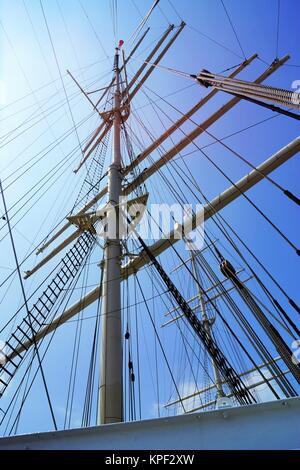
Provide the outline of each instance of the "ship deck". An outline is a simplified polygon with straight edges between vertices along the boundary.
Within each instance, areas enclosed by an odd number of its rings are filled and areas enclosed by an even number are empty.
[[[300,397],[251,405],[164,418],[98,426],[93,427],[22,435],[0,438],[0,450],[11,449],[53,450],[57,449],[72,450],[103,450],[147,449],[163,450],[167,449],[206,450],[229,449],[243,450],[254,449],[300,449]]]

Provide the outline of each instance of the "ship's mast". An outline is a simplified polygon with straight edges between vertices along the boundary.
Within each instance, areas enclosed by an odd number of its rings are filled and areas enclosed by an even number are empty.
[[[123,370],[121,304],[121,281],[136,273],[145,265],[152,263],[183,315],[172,320],[184,317],[210,355],[217,395],[217,404],[226,405],[231,396],[236,397],[241,404],[253,402],[253,397],[241,379],[214,341],[212,322],[207,313],[206,304],[211,301],[202,287],[199,267],[196,262],[197,250],[192,255],[193,277],[197,283],[201,320],[197,317],[156,258],[176,243],[178,229],[173,230],[149,247],[139,238],[142,251],[121,268],[122,245],[119,230],[119,204],[121,195],[128,196],[136,189],[175,157],[183,149],[194,142],[196,138],[238,103],[242,99],[249,99],[248,94],[233,93],[234,97],[200,124],[190,118],[219,91],[224,91],[223,81],[236,85],[240,83],[260,93],[271,93],[267,87],[259,88],[260,84],[288,60],[289,56],[277,59],[252,83],[236,81],[235,76],[254,60],[256,54],[243,62],[227,77],[222,77],[222,88],[215,79],[212,83],[204,70],[204,82],[200,76],[188,76],[207,86],[213,86],[213,90],[185,113],[175,122],[126,166],[122,168],[121,157],[121,126],[128,117],[130,103],[165,55],[185,26],[183,21],[173,35],[169,38],[175,27],[170,24],[130,81],[125,80],[125,91],[121,90],[121,75],[129,58],[135,59],[135,52],[143,40],[147,32],[139,39],[126,60],[123,54],[123,66],[119,67],[119,55],[122,40],[116,49],[113,79],[95,104],[69,71],[70,76],[101,118],[101,122],[83,149],[83,158],[74,172],[78,172],[99,146],[107,147],[105,138],[113,127],[112,160],[107,173],[109,182],[93,196],[78,213],[67,218],[67,222],[39,248],[38,253],[42,252],[64,233],[73,223],[77,230],[65,238],[31,270],[26,272],[26,278],[40,269],[75,240],[78,240],[61,261],[61,268],[27,315],[10,337],[7,345],[10,349],[6,364],[0,368],[10,379],[6,381],[0,380],[4,392],[13,377],[28,349],[91,304],[101,297],[102,303],[101,318],[102,322],[101,335],[100,378],[98,396],[98,424],[118,423],[123,420],[123,393],[122,374]],[[49,323],[45,322],[60,295],[80,271],[82,265],[86,262],[95,242],[95,224],[102,219],[102,208],[105,212],[107,231],[104,235],[104,257],[101,266],[103,276],[100,285],[70,306]],[[198,219],[207,220],[216,215],[223,208],[239,197],[298,152],[300,147],[299,137],[257,167],[252,171],[204,206],[201,210],[201,218],[195,213],[185,221],[185,234],[196,229]],[[229,262],[223,260],[225,268],[220,270],[233,284],[232,289],[239,289],[239,293],[266,330],[275,347],[279,341],[276,329],[265,318],[260,308],[247,290],[241,290],[243,282],[238,279],[234,270],[228,269]],[[182,138],[148,168],[140,172],[139,165],[188,120],[197,126]],[[283,372],[278,367],[278,374],[268,380],[261,371],[262,384],[283,376],[278,383],[287,397],[294,396],[294,390],[291,384],[283,378],[290,371],[299,383],[299,371],[292,362],[289,350],[281,340],[279,354],[289,368]],[[97,107],[103,97],[113,89],[113,108],[100,113]],[[258,366],[239,340],[241,347],[258,371],[270,363],[267,352],[260,353],[264,362]],[[107,204],[96,211],[86,212],[108,193]],[[299,199],[287,191],[283,193],[298,203]],[[36,328],[28,335],[28,328],[33,320]],[[299,312],[299,308],[292,299],[288,298],[290,304]],[[133,173],[136,169],[135,177],[128,182],[126,176]],[[284,90],[272,89],[275,94],[279,92],[285,94]],[[230,390],[225,394],[223,389],[224,383]],[[180,403],[192,396],[180,397]],[[200,395],[203,391],[199,390],[194,395]],[[288,93],[289,103],[293,96]],[[279,398],[273,388],[269,386],[275,395]],[[143,21],[138,29],[143,29]],[[290,115],[289,111],[281,112]],[[154,7],[159,3],[155,0]]]
[[[98,403],[98,424],[104,424],[121,422],[123,418],[122,367],[122,340],[121,317],[121,247],[118,221],[119,217],[118,206],[121,193],[121,121],[120,107],[121,103],[119,59],[119,49],[116,48],[115,60],[114,64],[115,80],[113,127],[113,146],[112,161],[108,171],[108,207],[112,207],[107,213],[107,225],[109,232],[105,242],[103,270],[103,290],[101,344],[99,398]],[[115,234],[109,233],[115,229]]]

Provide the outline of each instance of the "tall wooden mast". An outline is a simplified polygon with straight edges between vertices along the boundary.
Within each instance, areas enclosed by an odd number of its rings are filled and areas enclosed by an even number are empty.
[[[118,206],[121,193],[121,113],[120,109],[121,103],[119,57],[119,49],[116,47],[115,61],[114,65],[115,77],[113,130],[113,146],[112,161],[108,171],[108,203],[107,222],[108,234],[105,242],[104,255],[103,296],[101,342],[100,373],[98,423],[103,424],[121,422],[123,417],[122,388],[122,339],[121,316],[121,249],[119,229],[119,213]]]
[[[203,325],[209,336],[211,337],[212,322],[208,317],[206,310],[205,300],[203,294],[200,289],[200,280],[198,271],[196,263],[196,250],[192,249],[191,252],[191,261],[193,273],[197,282],[196,286],[198,291],[198,295],[200,304],[200,308],[202,320]],[[216,388],[217,392],[217,399],[221,398],[225,396],[223,389],[222,382],[219,369],[216,362],[213,357],[211,361],[212,363],[212,367],[214,375]]]

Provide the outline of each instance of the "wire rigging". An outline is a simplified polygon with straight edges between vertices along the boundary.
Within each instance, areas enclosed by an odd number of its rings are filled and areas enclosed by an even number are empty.
[[[294,250],[299,257],[300,255],[300,251],[297,247],[278,227],[257,205],[252,199],[239,189],[237,185],[234,182],[221,168],[204,150],[200,148],[198,144],[192,139],[190,140],[213,166],[230,182],[230,184],[234,186],[245,199],[249,202],[251,206],[255,208],[257,211],[274,229]],[[181,129],[181,132],[188,138],[188,134]],[[190,117],[189,120],[195,124],[195,123]],[[203,128],[204,133],[208,131]],[[223,145],[227,145],[224,142]],[[285,189],[286,196],[287,194]],[[173,105],[170,106],[174,107]]]
[[[248,160],[235,150],[231,147],[223,142],[224,138],[220,139],[214,134],[207,130],[208,129],[203,128],[203,130],[206,134],[214,139],[216,144],[218,143],[229,151],[234,155],[253,169],[266,179],[278,189],[286,196],[290,198],[294,202],[298,205],[300,205],[300,201],[297,197],[274,180],[268,175],[267,175],[261,171]],[[163,97],[158,98],[163,101],[183,116],[186,115],[182,112]],[[156,104],[159,110],[173,123],[169,115],[163,111],[161,107]],[[188,120],[199,127],[199,125],[191,118]],[[159,95],[147,87],[145,87],[158,97]],[[201,147],[202,150],[213,144],[209,144],[204,147]],[[236,133],[229,135],[231,136],[236,135]],[[247,126],[246,130],[250,128]],[[156,103],[152,101],[153,104]],[[184,133],[185,137],[187,135]]]
[[[291,306],[300,314],[300,310],[296,303],[290,298],[267,269],[266,268],[263,263],[261,263],[251,250],[245,244],[234,230],[233,233],[237,236],[239,240],[247,250],[250,254],[259,264],[270,278],[286,297],[288,300]],[[182,161],[191,178],[191,180],[195,186],[195,188],[199,190],[201,194],[204,198],[206,204],[210,205],[210,201],[204,195],[202,191],[201,191],[187,165],[186,164],[184,159],[182,159]],[[216,212],[216,216],[221,218],[231,230],[233,230],[231,226],[226,222],[223,216]],[[211,208],[215,214],[215,209],[211,207]],[[156,163],[152,159],[152,164]],[[176,162],[176,159],[174,159],[173,162]],[[139,120],[140,124],[142,123]],[[182,171],[179,167],[177,168],[181,170]],[[184,182],[183,178],[182,181]],[[148,99],[149,101],[149,96]],[[160,173],[162,176],[161,172]]]
[[[201,36],[207,39],[216,45],[239,58],[243,58],[243,54],[242,56],[229,48],[222,43],[221,43],[208,35],[207,34],[202,32],[197,28],[188,24],[187,23],[187,27]]]
[[[109,59],[109,55],[107,53],[99,36],[92,23],[86,10],[83,5],[81,0],[78,0],[78,2],[91,28],[96,38],[99,43],[102,50],[107,59]]]
[[[223,0],[220,0],[226,14],[228,20],[230,24],[236,39],[241,51],[244,58],[245,60],[246,58],[246,56],[242,46],[236,30],[230,16]]]
[[[43,16],[48,34],[50,43],[52,48],[52,50],[55,60],[61,81],[65,96],[69,111],[75,132],[78,142],[79,146],[82,152],[82,148],[78,132],[70,104],[66,89],[62,75],[58,59],[49,27],[45,12],[43,5],[42,0],[40,0],[40,5],[42,10]]]
[[[165,352],[160,338],[155,324],[152,316],[147,302],[146,301],[142,287],[138,278],[138,276],[136,276],[137,285],[138,285],[140,292],[141,295],[143,299],[147,312],[156,336],[161,350],[163,355],[169,372],[173,383],[182,406],[183,411],[186,412],[186,410],[181,398],[181,395],[177,385],[172,371],[167,357]]]
[[[276,40],[276,53],[275,57],[278,58],[279,52],[279,41],[280,23],[280,0],[277,0],[277,23]]]
[[[4,208],[6,221],[7,221],[13,253],[17,269],[18,276],[22,294],[23,295],[24,303],[26,308],[27,316],[29,320],[30,326],[32,332],[34,331],[32,324],[31,313],[28,306],[26,293],[25,292],[22,276],[20,271],[20,267],[17,253],[12,232],[10,224],[10,220],[7,211],[6,207],[6,203],[2,186],[1,179],[0,181],[0,189]],[[39,369],[41,374],[44,387],[53,423],[55,430],[58,430],[57,425],[52,404],[46,380],[45,374],[43,368],[41,358],[37,346],[36,341],[33,333],[33,343],[35,352],[37,357]]]

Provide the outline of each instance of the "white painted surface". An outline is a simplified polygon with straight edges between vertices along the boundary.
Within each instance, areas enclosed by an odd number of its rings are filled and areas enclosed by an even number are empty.
[[[170,449],[277,449],[300,449],[300,397],[268,403],[226,409],[165,418],[128,423],[103,425],[89,428],[25,435],[6,438],[0,438],[0,450],[9,449],[104,449],[108,450],[121,449],[151,449],[155,450]]]

